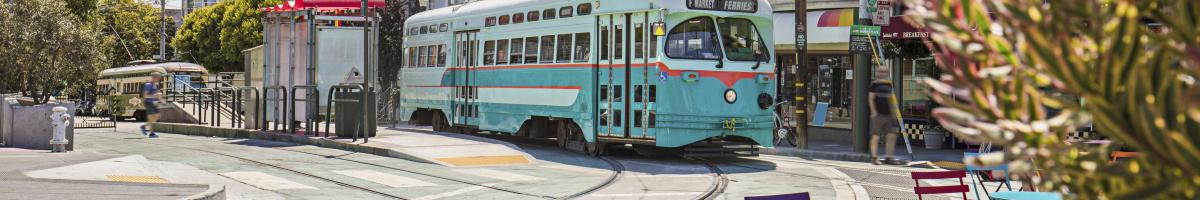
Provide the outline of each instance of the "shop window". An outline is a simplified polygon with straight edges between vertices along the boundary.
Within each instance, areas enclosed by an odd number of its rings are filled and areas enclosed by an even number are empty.
[[[499,65],[503,65],[508,64],[508,56],[507,56],[509,51],[508,47],[509,41],[507,40],[499,40],[497,41],[496,52],[496,64]]]
[[[485,19],[485,27],[491,27],[496,25],[497,21],[496,17],[488,17],[486,18]]]
[[[524,56],[523,55],[524,52],[523,47],[524,43],[522,38],[515,38],[517,39],[512,39],[511,44],[510,64],[522,64]]]
[[[572,17],[574,12],[573,8],[570,6],[564,6],[566,7],[561,7],[560,10],[559,14],[560,18],[565,18]]]
[[[552,8],[551,9],[547,9],[543,10],[542,15],[544,18],[544,20],[551,20],[556,18],[556,10]]]
[[[555,37],[556,36],[550,35],[546,36],[542,36],[541,39],[540,63],[553,63],[554,61],[555,45],[554,47]]]
[[[512,24],[516,24],[523,23],[525,18],[523,13],[514,13],[516,14],[512,14]]]
[[[575,33],[574,50],[574,62],[579,63],[587,63],[590,58],[590,33]]]
[[[572,54],[572,34],[562,34],[558,35],[557,56],[557,63],[570,63]]]
[[[592,7],[590,3],[582,3],[584,4],[580,4],[577,6],[578,12],[578,16],[583,16],[590,15],[592,11]]]
[[[495,63],[494,57],[495,55],[495,41],[486,41],[484,45],[483,61],[483,65],[494,65]]]
[[[529,64],[534,64],[538,63],[538,50],[539,45],[537,37],[529,37],[525,38],[525,42],[524,63]]]
[[[815,113],[816,104],[827,104],[826,117],[824,127],[843,129],[850,129],[852,125],[853,75],[858,72],[854,71],[852,66],[850,57],[847,55],[810,55],[808,59],[808,68],[818,70],[809,81],[810,89],[808,96],[812,97],[809,113]]]
[[[528,21],[531,22],[535,22],[540,20],[540,13],[537,11],[531,11],[527,13]]]

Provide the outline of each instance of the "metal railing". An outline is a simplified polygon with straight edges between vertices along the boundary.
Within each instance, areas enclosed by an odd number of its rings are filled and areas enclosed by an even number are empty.
[[[264,96],[263,101],[264,108],[269,103],[276,103],[277,107],[279,102],[283,102],[286,106],[288,99],[288,88],[284,86],[265,86],[263,92]],[[278,107],[271,112],[271,113],[276,119],[278,121],[280,117],[287,116],[289,110],[283,109],[279,109]],[[279,121],[269,126],[271,127],[270,131],[279,131]],[[272,94],[279,94],[277,93],[270,93],[273,91],[278,91],[282,93],[282,99]],[[265,131],[268,130],[265,124],[261,129]],[[278,115],[281,111],[284,115]],[[289,124],[291,122],[283,122]],[[288,128],[286,124],[284,128]]]
[[[290,99],[290,111],[295,112],[296,102],[305,102],[306,107],[304,128],[306,135],[311,133],[315,136],[317,134],[314,130],[318,123],[316,117],[319,112],[319,104],[311,104],[314,103],[319,103],[319,98],[320,94],[318,87],[314,85],[299,85],[291,87],[291,92],[292,96],[288,96]],[[287,115],[287,123],[284,128],[290,133],[294,133],[296,128],[295,126],[291,126],[294,119],[294,113]],[[295,98],[297,90],[305,90],[305,97],[301,99]],[[316,96],[318,99],[311,99]]]

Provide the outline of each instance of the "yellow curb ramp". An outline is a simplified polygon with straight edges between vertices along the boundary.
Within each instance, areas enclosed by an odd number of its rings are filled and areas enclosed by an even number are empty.
[[[453,167],[469,167],[486,166],[509,165],[528,164],[532,163],[524,155],[509,155],[507,156],[482,156],[460,157],[449,157],[437,158],[435,159]]]
[[[115,175],[106,175],[109,180],[114,181],[120,182],[143,183],[169,183],[168,181],[160,177],[156,176],[137,176]]]

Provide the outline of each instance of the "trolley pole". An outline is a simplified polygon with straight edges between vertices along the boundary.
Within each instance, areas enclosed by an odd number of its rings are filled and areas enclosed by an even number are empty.
[[[794,92],[793,110],[795,116],[793,120],[796,133],[794,137],[797,137],[796,142],[796,148],[803,149],[808,149],[808,131],[807,127],[808,121],[808,101],[807,96],[808,94],[806,78],[810,77],[807,62],[807,32],[806,34],[807,11],[806,0],[795,0],[795,29],[796,63],[793,69],[795,75],[793,88]],[[786,127],[786,123],[782,122],[783,126]]]

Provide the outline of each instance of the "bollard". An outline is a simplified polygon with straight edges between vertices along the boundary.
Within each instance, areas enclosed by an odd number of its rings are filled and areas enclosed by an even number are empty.
[[[52,109],[53,113],[48,117],[50,118],[53,131],[53,138],[49,142],[52,147],[52,152],[65,152],[66,150],[65,145],[69,143],[70,141],[66,139],[66,130],[67,122],[69,122],[71,117],[70,115],[66,113],[68,109],[60,106]]]

